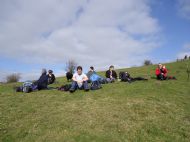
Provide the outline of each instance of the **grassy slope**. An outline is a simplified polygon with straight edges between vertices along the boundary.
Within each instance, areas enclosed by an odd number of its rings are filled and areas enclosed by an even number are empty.
[[[119,82],[112,84],[103,85],[103,89],[89,92],[78,91],[73,94],[66,92],[60,92],[56,90],[35,92],[28,94],[20,93],[16,93],[11,89],[15,84],[0,85],[0,141],[6,142],[61,142],[65,141],[74,142],[85,142],[94,141],[103,142],[138,141],[142,142],[153,141],[168,141],[177,142],[190,141],[190,82],[187,81],[186,64],[190,62],[180,62],[167,64],[170,74],[174,75],[178,78],[177,82],[172,80],[163,82],[152,79],[146,82],[136,82],[131,84]],[[155,66],[144,67],[127,69],[131,74],[133,76],[140,76],[149,78],[154,75]],[[59,84],[55,84],[54,87],[66,83],[65,78],[58,78]],[[103,72],[99,74],[104,74]]]

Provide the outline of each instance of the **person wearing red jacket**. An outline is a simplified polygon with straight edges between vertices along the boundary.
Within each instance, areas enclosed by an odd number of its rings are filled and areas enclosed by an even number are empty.
[[[156,75],[158,80],[166,80],[167,79],[167,75],[168,71],[167,71],[166,67],[161,64],[158,64],[158,67],[155,72]]]

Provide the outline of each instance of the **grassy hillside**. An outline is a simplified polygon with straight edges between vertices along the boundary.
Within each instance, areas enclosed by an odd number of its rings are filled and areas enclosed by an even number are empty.
[[[134,142],[160,141],[169,142],[190,142],[190,81],[187,81],[186,64],[190,64],[189,60],[185,62],[170,63],[166,65],[170,74],[176,76],[178,80],[160,81],[151,78],[154,74],[155,66],[142,67],[138,67],[127,69],[122,69],[128,71],[134,77],[140,76],[149,78],[149,81],[141,81],[130,84],[121,82],[103,85],[101,90],[87,92],[81,91],[77,91],[73,94],[66,92],[61,92],[56,90],[33,92],[28,94],[20,93],[15,93],[12,89],[12,87],[19,84],[0,84],[0,141],[5,142],[89,142],[121,142],[125,141]],[[58,87],[67,82],[65,78],[58,78],[58,84],[55,84],[51,87]],[[104,72],[99,73],[104,75]]]

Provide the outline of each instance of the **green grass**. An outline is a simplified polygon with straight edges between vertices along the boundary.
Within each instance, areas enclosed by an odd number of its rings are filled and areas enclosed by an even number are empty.
[[[145,142],[149,141],[156,142],[190,142],[190,81],[187,81],[186,64],[190,63],[190,61],[183,62],[171,63],[167,64],[170,74],[176,76],[178,80],[160,81],[151,78],[154,74],[155,66],[142,67],[138,67],[127,69],[123,69],[130,72],[131,76],[140,76],[149,78],[149,81],[141,81],[130,84],[119,82],[104,85],[101,90],[87,92],[81,91],[77,91],[73,94],[66,92],[61,92],[56,90],[33,92],[28,94],[22,93],[15,93],[12,88],[19,84],[0,84],[0,141],[5,142]],[[58,78],[58,84],[55,84],[51,87],[57,87],[67,83],[65,78]],[[104,72],[99,73],[104,75]]]

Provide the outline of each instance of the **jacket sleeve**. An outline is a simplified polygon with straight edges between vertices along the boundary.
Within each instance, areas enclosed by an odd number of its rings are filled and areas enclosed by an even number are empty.
[[[160,70],[158,68],[155,70],[155,74],[158,75],[160,74]]]
[[[53,82],[56,80],[55,76],[56,75],[52,74],[52,78]]]
[[[167,69],[164,69],[164,76],[166,77],[168,72]]]
[[[115,70],[114,73],[114,78],[117,79],[117,74]]]
[[[105,74],[106,78],[110,78],[110,75],[109,70],[105,72],[107,73]]]

